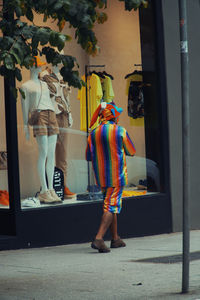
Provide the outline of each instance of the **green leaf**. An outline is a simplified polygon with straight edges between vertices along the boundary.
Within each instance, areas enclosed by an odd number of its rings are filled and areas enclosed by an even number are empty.
[[[142,3],[142,0],[125,0],[125,9],[129,11],[133,10],[131,9],[137,10]]]
[[[31,7],[29,7],[26,12],[26,16],[28,20],[33,21],[33,14],[31,9],[29,8]]]
[[[32,56],[31,55],[27,55],[29,56],[26,56],[23,62],[23,65],[28,69],[32,66],[33,66],[34,61]]]
[[[56,33],[55,32],[51,32],[50,35],[49,41],[51,46],[55,46],[53,47],[57,46],[57,42]]]
[[[23,57],[23,50],[24,50],[21,44],[17,42],[13,45],[13,46],[10,51],[10,55],[11,53],[15,58],[17,63],[20,64],[22,63]]]
[[[20,6],[16,6],[15,10],[16,14],[16,15],[18,18],[22,16],[22,10]]]
[[[38,39],[40,40],[40,44],[43,45],[47,44],[49,42],[50,34],[49,30],[45,28],[40,28],[37,33]]]
[[[22,77],[21,70],[18,68],[16,68],[15,71],[15,77],[16,77],[18,81],[22,81]]]
[[[76,59],[74,59],[76,58],[68,55],[62,55],[62,61],[63,65],[69,69],[72,69],[74,67],[74,63]]]
[[[2,49],[9,50],[14,43],[15,41],[12,37],[8,36],[4,36],[2,40],[1,41]]]
[[[4,61],[5,67],[9,70],[14,70],[15,66],[15,64],[12,57],[8,52],[5,58],[4,57]]]
[[[25,25],[22,30],[21,32],[22,36],[26,39],[28,39],[32,38],[35,33],[36,35],[37,30],[38,30],[36,26],[29,26]]]
[[[53,8],[54,8],[55,12],[56,11],[62,8],[63,4],[63,2],[58,0],[57,0]]]
[[[72,71],[65,67],[62,67],[62,69],[60,71],[61,74],[64,80],[64,81],[68,82],[69,86],[73,86],[80,89],[82,87],[82,83],[80,77],[79,79],[79,75],[78,71]]]
[[[59,34],[57,38],[58,45],[57,46],[59,51],[61,51],[64,47],[65,46],[66,36],[61,34]]]
[[[25,100],[25,95],[24,91],[20,88],[19,87],[19,91],[23,99]]]

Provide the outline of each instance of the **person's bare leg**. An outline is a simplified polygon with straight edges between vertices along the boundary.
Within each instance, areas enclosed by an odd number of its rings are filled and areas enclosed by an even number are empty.
[[[126,245],[124,241],[119,237],[117,229],[117,214],[114,214],[112,223],[111,224],[109,229],[110,229],[112,237],[111,243],[110,247],[113,248],[125,247]]]
[[[111,212],[107,211],[105,213],[104,211],[101,221],[100,226],[98,232],[96,236],[96,239],[103,239],[104,236],[106,232],[110,226],[113,220],[113,214]]]
[[[110,228],[112,239],[115,240],[119,239],[117,228],[117,214],[113,214],[113,218],[112,223],[111,223],[109,228]]]

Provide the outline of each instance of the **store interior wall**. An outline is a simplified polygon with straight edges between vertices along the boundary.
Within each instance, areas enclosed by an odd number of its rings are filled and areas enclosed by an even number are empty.
[[[171,195],[172,209],[173,231],[182,231],[182,188],[183,190],[182,181],[182,118],[181,85],[180,51],[179,22],[179,16],[178,1],[170,0],[162,0],[163,8],[165,46],[167,85],[167,92],[169,127],[169,140],[170,162],[170,177]],[[200,5],[198,0],[187,1],[188,23],[189,71],[190,97],[190,148],[191,152],[190,156],[191,170],[191,190],[189,202],[190,208],[190,229],[200,229],[199,215],[200,211],[200,203],[198,197],[200,192],[199,177],[199,171],[200,167],[199,158],[200,149],[199,132],[199,113],[200,109],[199,94],[199,77],[200,59],[199,61],[200,46],[199,33],[197,29],[199,25]]]

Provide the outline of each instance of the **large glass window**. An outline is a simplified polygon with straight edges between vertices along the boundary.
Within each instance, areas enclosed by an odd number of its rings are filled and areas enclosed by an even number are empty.
[[[5,109],[4,94],[4,90],[3,79],[1,76],[0,83],[0,90],[2,91],[0,97],[0,124],[1,128],[0,135],[0,209],[4,209],[9,208],[9,203],[8,182],[8,177],[7,156],[6,136],[5,115]]]
[[[53,206],[58,205],[77,204],[86,201],[102,201],[103,197],[100,189],[96,184],[91,164],[85,160],[85,151],[87,143],[87,126],[95,109],[102,100],[114,101],[118,107],[123,108],[119,124],[126,128],[136,148],[136,156],[127,158],[128,176],[129,182],[123,193],[123,197],[138,196],[160,191],[160,172],[156,161],[147,158],[147,117],[145,108],[154,100],[150,95],[155,81],[146,78],[142,62],[140,20],[138,12],[128,12],[124,10],[124,3],[116,1],[108,1],[107,13],[109,19],[102,25],[96,25],[95,30],[100,51],[95,57],[88,57],[75,41],[71,41],[64,50],[64,53],[76,56],[80,67],[79,71],[83,80],[87,81],[87,88],[84,87],[79,91],[63,82],[58,71],[59,67],[48,66],[42,56],[38,62],[38,67],[23,71],[23,82],[20,86],[24,93],[25,98],[18,99],[17,105],[18,109],[18,129],[20,176],[21,204],[23,209]],[[35,121],[30,125],[29,117],[34,108],[39,110],[39,121]],[[74,36],[73,28],[65,28],[64,33]],[[36,16],[35,22],[42,23],[40,16]],[[99,79],[94,83],[93,79],[94,75]]]

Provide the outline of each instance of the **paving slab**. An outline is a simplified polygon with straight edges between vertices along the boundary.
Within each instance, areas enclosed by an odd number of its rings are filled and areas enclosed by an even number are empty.
[[[195,230],[190,233],[191,239],[191,257],[193,257],[190,263],[190,291],[186,294],[181,294],[182,276],[182,261],[179,259],[182,252],[182,233],[175,233],[144,237],[125,239],[127,247],[119,249],[114,249],[109,253],[101,254],[90,247],[90,243],[68,245],[53,247],[4,251],[0,251],[0,300],[72,300],[133,300],[170,299],[177,300],[181,299],[194,300],[200,299],[200,230]],[[106,242],[109,247],[109,241]]]

